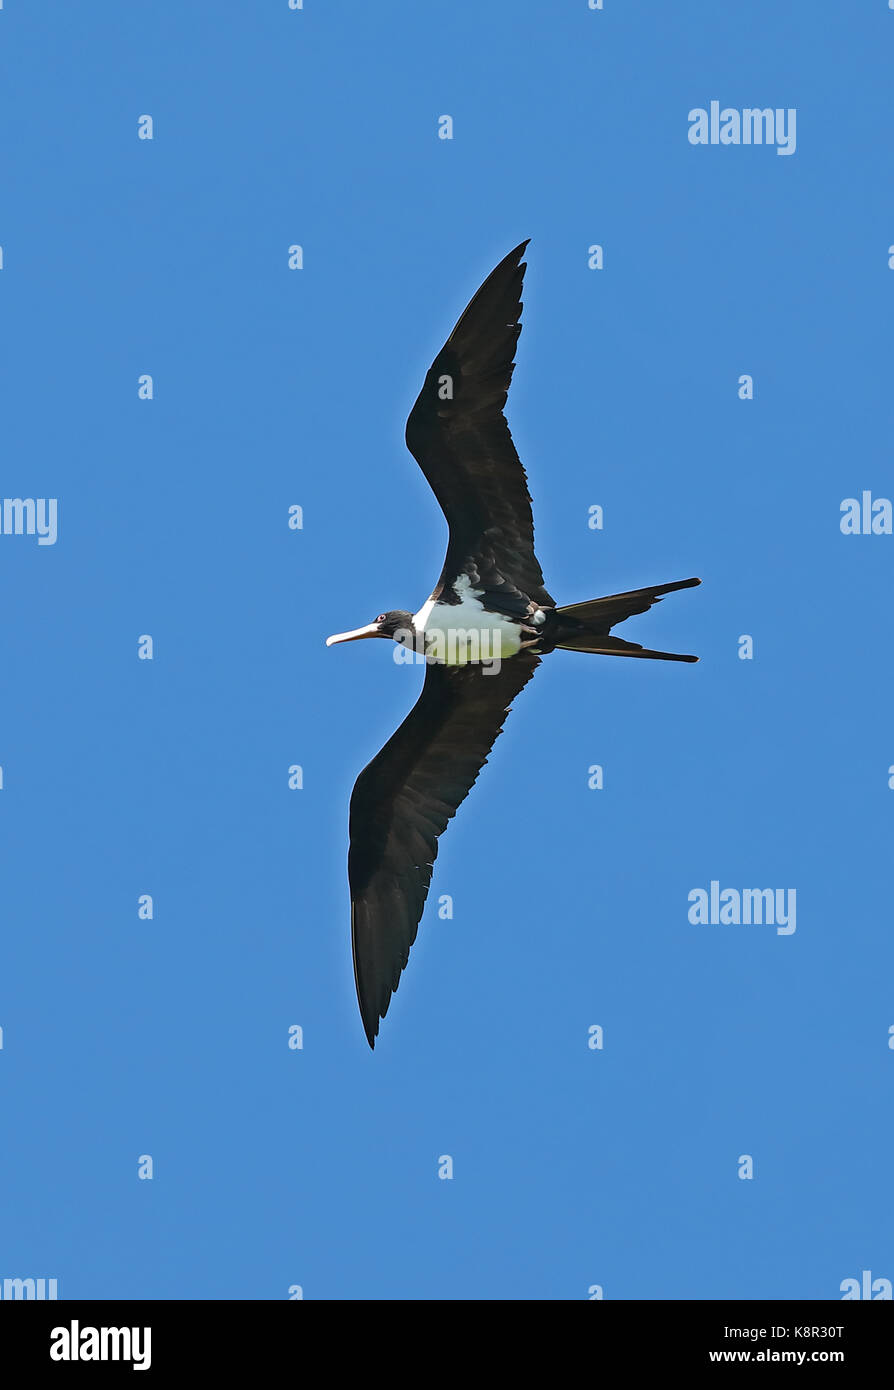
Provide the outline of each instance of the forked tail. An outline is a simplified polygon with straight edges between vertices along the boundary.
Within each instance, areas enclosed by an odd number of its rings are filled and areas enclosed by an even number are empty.
[[[645,612],[667,593],[699,585],[700,578],[689,579],[613,595],[555,609],[547,617],[541,649],[545,652],[557,647],[569,650],[629,657],[691,662],[698,661],[697,656],[646,649],[638,644],[610,635],[611,628],[631,616]]]

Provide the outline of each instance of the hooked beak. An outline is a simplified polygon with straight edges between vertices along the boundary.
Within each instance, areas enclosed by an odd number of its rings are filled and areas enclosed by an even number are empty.
[[[378,624],[374,622],[355,630],[329,636],[326,640],[327,647],[339,643],[384,635],[380,631]]]

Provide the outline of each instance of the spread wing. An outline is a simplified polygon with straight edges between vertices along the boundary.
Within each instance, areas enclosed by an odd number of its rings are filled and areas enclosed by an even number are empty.
[[[461,571],[469,575],[474,588],[484,592],[487,607],[519,615],[526,613],[529,599],[552,608],[554,601],[544,588],[543,574],[534,552],[532,509],[527,480],[503,413],[512,374],[520,324],[525,240],[497,266],[474,296],[430,369],[407,423],[406,441],[433,490],[449,524],[448,550],[436,595],[444,589],[449,603],[451,585]]]
[[[487,674],[482,665],[452,666],[429,663],[421,696],[398,730],[358,778],[351,798],[349,872],[352,903],[352,945],[358,1000],[365,1030],[371,1048],[407,961],[428,892],[440,835],[473,785],[505,721],[511,703],[540,665],[536,656],[521,652]]]

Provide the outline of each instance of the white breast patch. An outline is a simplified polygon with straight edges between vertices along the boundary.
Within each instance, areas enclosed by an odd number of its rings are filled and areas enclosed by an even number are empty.
[[[474,590],[467,576],[461,574],[453,587],[461,601],[457,604],[437,603],[430,598],[413,618],[416,632],[424,633],[426,654],[447,665],[454,665],[497,660],[514,655],[519,651],[522,637],[518,624],[503,616],[486,612],[480,598],[481,591]]]

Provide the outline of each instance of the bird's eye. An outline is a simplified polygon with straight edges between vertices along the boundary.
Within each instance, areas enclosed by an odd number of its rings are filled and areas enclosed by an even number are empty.
[[[383,613],[378,615],[375,621],[378,623],[385,621],[387,615]]]

